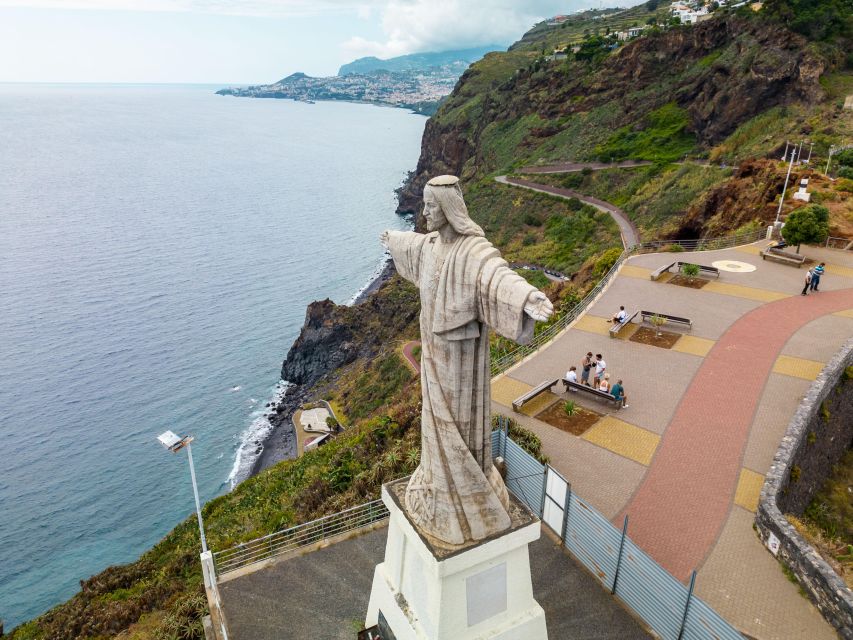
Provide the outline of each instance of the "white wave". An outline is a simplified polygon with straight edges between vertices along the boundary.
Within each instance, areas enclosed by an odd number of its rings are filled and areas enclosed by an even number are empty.
[[[264,409],[252,413],[252,423],[239,435],[239,445],[237,449],[233,466],[228,478],[231,489],[247,478],[255,462],[263,449],[263,443],[272,431],[272,425],[269,420],[270,416],[285,395],[290,383],[281,379],[274,389],[270,401],[271,407],[264,405]]]
[[[346,306],[352,306],[355,302],[362,294],[381,274],[390,260],[392,259],[389,251],[385,250],[380,260],[370,276],[362,287],[347,301]]]
[[[235,392],[241,390],[242,386],[238,385],[231,388],[230,391]]]

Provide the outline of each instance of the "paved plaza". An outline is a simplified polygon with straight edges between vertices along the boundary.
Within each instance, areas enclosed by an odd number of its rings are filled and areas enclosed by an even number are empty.
[[[696,593],[747,635],[763,640],[837,638],[833,629],[787,579],[773,556],[763,548],[752,527],[760,489],[784,432],[806,390],[828,360],[853,333],[853,253],[803,246],[803,254],[828,264],[818,293],[800,296],[806,269],[762,260],[759,252],[766,242],[721,251],[645,254],[628,259],[615,279],[588,311],[552,342],[492,382],[493,411],[511,416],[540,436],[551,464],[571,482],[573,489],[619,526],[628,514],[630,536],[672,574],[685,581],[697,569]],[[623,378],[630,406],[620,411],[585,394],[571,393],[571,400],[604,416],[581,436],[574,436],[534,418],[545,408],[568,397],[565,393],[540,395],[516,413],[511,410],[512,400],[545,380],[561,377],[571,364],[579,367],[585,352],[603,353],[612,382]],[[616,340],[609,336],[610,318],[623,304],[628,312],[646,310],[692,319],[690,331],[666,326],[662,329],[682,334],[670,350],[629,340],[640,324],[625,327]],[[671,284],[669,273],[656,282],[649,279],[650,272],[677,259],[720,268],[721,274],[699,290]]]
[[[387,532],[387,526],[300,556],[283,559],[263,568],[226,581],[219,586],[231,636],[240,640],[279,640],[283,638],[322,640],[352,640],[362,626],[367,609],[375,565],[383,561]],[[545,611],[550,639],[581,638],[587,640],[647,640],[651,637],[628,611],[599,584],[598,580],[572,559],[556,539],[543,530],[542,537],[529,546],[534,595]]]

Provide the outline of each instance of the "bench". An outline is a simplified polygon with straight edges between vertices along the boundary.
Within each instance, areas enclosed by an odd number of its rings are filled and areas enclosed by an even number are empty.
[[[649,321],[652,317],[657,316],[665,319],[667,323],[678,324],[682,324],[692,328],[692,321],[689,319],[662,313],[643,310],[641,313],[641,321]]]
[[[769,258],[787,264],[792,264],[799,268],[804,263],[806,259],[804,255],[784,251],[780,249],[771,247],[759,252],[763,260]]]
[[[694,263],[677,261],[661,267],[650,274],[650,279],[654,281],[658,280],[662,274],[675,267],[676,271],[680,271],[683,266],[688,264],[692,264],[698,267],[700,273],[712,275],[719,277],[720,272],[718,268],[711,266],[701,265]]]
[[[624,322],[618,323],[614,323],[609,330],[609,334],[611,338],[617,336],[623,327],[631,323],[635,317],[639,314],[639,310],[628,316],[627,316]]]
[[[622,403],[621,398],[617,398],[611,394],[582,384],[566,380],[562,380],[566,389],[579,392],[587,393],[601,400],[610,401],[617,404],[617,409],[621,409]]]
[[[559,383],[560,379],[548,380],[544,381],[521,396],[512,401],[512,407],[517,413],[526,402],[543,393],[550,390],[554,386]]]

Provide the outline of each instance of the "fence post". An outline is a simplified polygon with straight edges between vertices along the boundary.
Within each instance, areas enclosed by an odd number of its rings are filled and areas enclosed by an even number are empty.
[[[618,555],[616,568],[615,570],[613,583],[611,591],[611,595],[615,594],[617,587],[617,583],[621,566],[622,559],[625,539],[626,539],[628,523],[628,515],[626,514],[623,524],[622,536],[621,537]]]
[[[680,629],[678,636],[678,640],[682,640],[687,620],[690,605],[694,588],[696,575],[696,571],[694,570],[691,575],[689,589],[684,611],[683,617]]]
[[[568,529],[569,515],[572,492],[571,485],[568,481],[566,484],[566,494],[564,506],[564,516],[561,534],[561,540],[564,545],[566,544],[566,538]]]
[[[545,465],[543,469],[542,484],[540,502],[539,517],[544,519],[544,509],[546,497],[547,490],[548,472],[550,465]]]

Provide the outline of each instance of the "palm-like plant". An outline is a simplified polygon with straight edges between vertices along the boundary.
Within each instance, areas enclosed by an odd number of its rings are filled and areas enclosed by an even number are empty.
[[[576,413],[577,407],[574,401],[566,401],[563,406],[563,410],[566,415],[570,417]]]
[[[660,327],[666,323],[666,319],[659,315],[655,314],[648,321],[655,327],[656,331],[656,336],[661,337],[661,332]]]

